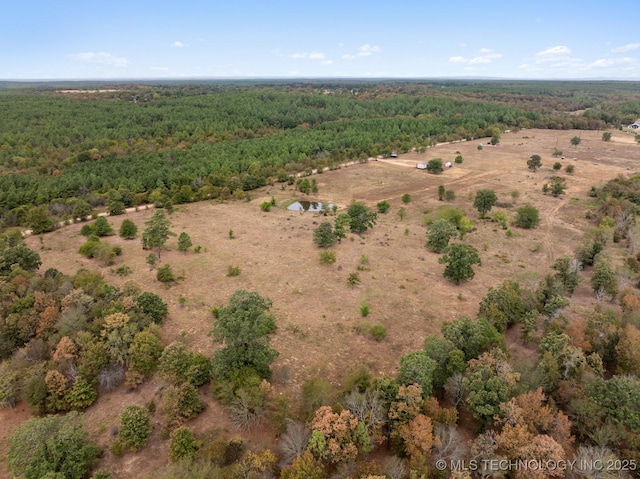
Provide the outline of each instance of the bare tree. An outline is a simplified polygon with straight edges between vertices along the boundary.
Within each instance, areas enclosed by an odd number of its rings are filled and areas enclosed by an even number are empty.
[[[351,412],[358,420],[363,422],[370,434],[385,423],[385,413],[384,406],[376,391],[367,390],[366,392],[362,393],[354,391],[347,395],[343,401],[343,406]]]
[[[302,423],[298,421],[294,421],[289,419],[287,423],[286,431],[281,435],[279,443],[279,448],[282,455],[282,460],[284,464],[290,464],[298,455],[302,455],[307,448],[308,443],[311,436],[311,431]]]
[[[392,456],[386,460],[384,465],[384,469],[386,476],[390,479],[403,479],[406,475],[406,468],[405,464],[403,460],[397,456]]]
[[[459,373],[456,373],[449,377],[446,381],[444,386],[445,392],[449,397],[453,403],[455,407],[457,407],[464,402],[463,374]]]

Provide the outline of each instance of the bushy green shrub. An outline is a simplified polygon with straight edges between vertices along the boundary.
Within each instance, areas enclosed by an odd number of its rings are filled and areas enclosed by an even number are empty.
[[[195,417],[203,410],[203,405],[199,397],[197,388],[190,383],[184,383],[180,385],[172,385],[167,388],[164,393],[161,406],[166,418],[168,428],[172,428],[180,425],[185,421]]]
[[[170,438],[170,458],[171,462],[177,462],[183,460],[190,460],[194,458],[199,448],[199,442],[191,431],[185,427],[180,427],[171,433]]]
[[[128,405],[123,411],[120,416],[120,425],[118,434],[118,438],[121,442],[124,449],[128,449],[139,450],[145,446],[151,432],[151,418],[148,410],[142,406],[132,405]]]
[[[171,267],[168,263],[158,268],[156,277],[158,281],[166,283],[174,282],[176,279],[173,272]]]
[[[520,227],[526,229],[533,228],[537,226],[539,222],[539,214],[538,209],[531,205],[525,205],[517,209],[517,215],[515,220],[515,224]]]
[[[336,253],[333,251],[321,251],[319,255],[319,260],[320,264],[325,265],[330,265],[335,263],[336,261]]]
[[[374,340],[378,341],[379,342],[386,338],[387,334],[387,331],[385,326],[378,324],[374,324],[376,325],[372,325],[369,331]]]
[[[272,203],[273,202],[267,201],[260,203],[260,209],[264,212],[269,212],[272,206],[273,206]]]
[[[378,212],[383,214],[387,212],[390,208],[390,206],[391,206],[389,202],[385,200],[384,200],[377,203],[377,208]]]

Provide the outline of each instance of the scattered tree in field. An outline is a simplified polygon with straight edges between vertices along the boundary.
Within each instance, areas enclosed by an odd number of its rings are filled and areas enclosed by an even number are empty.
[[[581,142],[581,138],[577,136],[575,136],[571,138],[570,143],[573,146],[577,147]]]
[[[174,234],[170,230],[171,224],[163,209],[157,209],[150,220],[145,223],[146,227],[142,235],[143,248],[148,249],[152,249],[157,248],[157,256],[159,260],[161,257],[161,249],[165,244],[169,237]]]
[[[555,148],[552,154],[552,156],[556,157],[560,157],[563,156],[563,151],[557,148]]]
[[[553,169],[557,171],[561,169],[562,168],[562,164],[559,162],[555,162],[553,165]]]
[[[432,223],[427,233],[427,238],[426,247],[433,252],[438,253],[443,252],[448,245],[450,240],[458,235],[458,229],[449,221],[447,219],[441,218]]]
[[[527,161],[527,167],[535,173],[537,169],[542,167],[542,164],[540,155],[534,154]]]
[[[456,197],[455,192],[452,190],[446,190],[445,193],[445,199],[448,201],[453,201]]]
[[[439,185],[438,188],[438,199],[439,201],[443,201],[445,193],[445,186],[443,185]]]
[[[608,142],[611,140],[612,134],[611,132],[603,132],[602,137],[602,141],[607,142]]]
[[[462,155],[457,155],[454,160],[454,161],[456,164],[460,164],[463,163],[464,159],[463,159]]]
[[[597,297],[602,294],[606,294],[613,300],[618,292],[618,280],[614,268],[606,257],[599,255],[594,262],[594,271],[590,282],[593,290]]]
[[[438,262],[446,265],[443,275],[448,279],[456,284],[472,279],[475,275],[472,265],[481,265],[481,260],[476,250],[470,246],[462,243],[457,243],[450,246],[445,250],[445,254],[440,258]]]
[[[486,213],[490,211],[497,200],[497,197],[495,191],[490,189],[485,189],[477,191],[474,202],[474,206],[480,214],[481,218],[485,217]]]
[[[30,419],[16,428],[9,439],[8,464],[16,477],[27,479],[59,478],[72,479],[82,479],[88,475],[99,454],[100,450],[90,439],[89,434],[83,429],[84,423],[82,414],[77,413],[70,413],[64,416],[51,416]]]
[[[402,221],[403,221],[406,216],[406,210],[404,207],[400,207],[398,211],[398,216],[401,222]]]
[[[573,165],[567,165],[565,168],[566,173],[571,174],[573,174],[575,170],[575,166]]]
[[[124,219],[119,230],[119,236],[124,239],[133,239],[136,237],[138,228],[136,224],[130,219]]]
[[[565,193],[566,187],[566,181],[564,178],[557,176],[552,177],[549,185],[545,184],[543,187],[543,192],[546,186],[549,192],[555,197]]]
[[[186,254],[186,253],[192,246],[192,241],[190,237],[186,232],[183,232],[179,235],[178,240],[178,250]]]
[[[373,227],[376,223],[377,215],[375,212],[371,212],[364,204],[357,202],[352,202],[348,209],[347,213],[351,219],[350,227],[351,231],[359,234],[363,233],[368,229]]]
[[[91,226],[93,234],[99,237],[109,236],[114,234],[113,228],[105,216],[100,216],[93,222]]]
[[[266,378],[270,376],[269,364],[277,357],[278,352],[269,347],[269,337],[276,329],[275,320],[272,316],[267,314],[272,304],[270,300],[262,297],[256,293],[241,290],[237,290],[230,298],[227,306],[218,309],[217,318],[211,333],[215,342],[224,344],[225,348],[217,350],[214,354],[214,372],[217,377],[227,379],[242,369],[252,369],[261,377]]]
[[[335,222],[334,234],[339,243],[347,234],[351,227],[351,216],[347,213],[341,213],[335,217]]]
[[[319,247],[323,248],[327,248],[333,246],[337,242],[337,238],[332,226],[331,222],[327,221],[323,221],[314,231],[314,236],[313,234],[314,243]]]
[[[401,200],[404,204],[407,204],[411,202],[411,195],[408,193],[406,193],[402,195]]]
[[[438,158],[439,159],[433,159],[429,160],[429,161],[426,168],[429,173],[434,174],[438,174],[442,172],[443,172],[443,162],[442,160]]]
[[[523,207],[518,208],[516,217],[515,222],[516,226],[527,229],[533,228],[537,226],[539,222],[539,213],[538,209],[531,205],[527,205],[521,206]]]

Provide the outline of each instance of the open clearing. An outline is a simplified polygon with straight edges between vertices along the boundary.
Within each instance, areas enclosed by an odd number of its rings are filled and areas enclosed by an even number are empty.
[[[120,285],[129,279],[162,296],[169,305],[170,315],[162,327],[166,343],[182,337],[192,349],[211,355],[215,348],[207,334],[214,322],[210,307],[224,305],[231,294],[239,288],[255,291],[272,300],[278,328],[271,345],[281,353],[273,365],[275,393],[296,397],[304,380],[317,373],[339,385],[348,370],[362,364],[375,376],[395,374],[400,356],[421,347],[426,335],[439,332],[442,323],[464,315],[476,316],[479,302],[489,288],[507,279],[519,280],[524,287],[532,287],[558,256],[573,253],[589,223],[584,216],[591,203],[586,191],[618,175],[634,173],[640,160],[640,148],[629,134],[614,131],[611,142],[603,142],[599,131],[524,130],[503,134],[499,147],[476,148],[487,139],[436,146],[421,154],[411,152],[391,161],[373,161],[315,175],[320,193],[310,198],[279,184],[250,192],[252,201],[206,202],[178,206],[171,217],[174,233],[187,232],[202,252],[178,253],[176,237],[170,239],[160,264],[170,264],[176,274],[186,278],[168,289],[158,282],[144,260],[149,252],[141,250],[140,240],[126,241],[114,236],[105,240],[124,249],[115,266],[105,267],[76,253],[83,241],[78,223],[26,242],[42,255],[43,271],[51,266],[71,275],[80,268],[99,269],[110,283]],[[106,451],[100,466],[112,471],[112,478],[140,478],[167,463],[167,441],[160,440],[159,425],[147,448],[115,459],[108,450],[111,430],[125,404],[144,404],[156,394],[152,383],[135,392],[118,391],[105,395],[86,412],[89,428]],[[446,203],[463,209],[478,228],[464,239],[479,251],[483,263],[473,280],[457,287],[444,279],[437,255],[425,250],[425,212],[432,212]],[[334,203],[343,211],[353,199],[373,207],[384,198],[392,204],[388,213],[378,216],[378,224],[363,236],[351,235],[333,248],[338,258],[334,266],[319,265],[319,250],[312,241],[313,231],[325,218],[315,213],[288,211],[285,206],[299,198]],[[541,224],[536,230],[511,229],[515,235],[510,239],[496,223],[480,220],[472,205],[474,192],[487,187],[496,191],[500,202],[511,203],[513,190],[520,192],[515,207],[504,209],[512,219],[518,206],[530,202],[540,210]],[[237,435],[206,387],[201,391],[209,406],[190,426],[201,431],[217,428]],[[415,168],[415,162],[438,158],[450,162],[460,152],[465,162],[434,176]],[[573,298],[568,317],[580,315],[594,305],[588,283],[583,281]],[[567,178],[568,192],[560,198],[542,195],[541,186],[555,174]],[[16,416],[25,417],[25,406],[21,403],[16,409],[1,411],[3,450]],[[356,327],[364,322],[385,325],[388,337],[379,343],[357,332]],[[109,218],[116,231],[125,217],[134,220],[141,231],[154,210],[143,210]],[[525,162],[533,153],[542,156],[543,168],[532,174]],[[437,191],[440,184],[455,192],[455,201],[438,202]],[[274,437],[266,433],[252,438],[262,445],[273,447]],[[133,273],[124,279],[113,272],[120,264],[132,267]],[[278,205],[267,213],[260,211],[260,204],[274,196]],[[347,277],[357,271],[362,283],[354,287],[347,286]],[[240,276],[226,277],[229,265],[241,268]],[[550,156],[556,146],[564,151],[565,161]],[[579,134],[583,140],[576,149],[568,141]],[[363,319],[359,307],[369,305],[371,313]],[[568,176],[563,167],[574,164],[576,173]],[[559,173],[550,168],[558,160],[564,165]],[[401,195],[409,192],[412,202],[403,205]],[[406,217],[401,221],[397,211],[405,207]],[[228,230],[232,229],[236,239],[228,239]],[[369,262],[360,264],[364,254]]]

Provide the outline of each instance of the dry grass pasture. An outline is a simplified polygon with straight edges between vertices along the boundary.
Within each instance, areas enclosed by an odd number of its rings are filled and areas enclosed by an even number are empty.
[[[614,131],[611,142],[603,142],[599,131],[522,130],[503,134],[499,147],[476,148],[483,140],[435,146],[423,154],[409,153],[392,160],[371,161],[316,175],[320,193],[310,198],[278,184],[251,192],[251,201],[204,202],[178,206],[170,217],[174,233],[187,232],[202,252],[179,253],[176,238],[170,238],[160,264],[168,264],[185,279],[168,288],[158,282],[148,266],[139,240],[125,241],[114,235],[105,241],[123,246],[115,266],[104,267],[76,253],[85,238],[79,235],[79,223],[40,237],[29,237],[27,243],[42,254],[43,269],[54,267],[70,275],[80,268],[99,270],[109,282],[119,286],[129,279],[162,296],[169,305],[170,315],[162,327],[166,343],[182,337],[192,349],[211,355],[215,348],[207,334],[214,321],[210,308],[224,304],[235,289],[249,289],[271,299],[278,329],[271,344],[281,353],[273,365],[275,393],[296,397],[304,380],[317,373],[339,385],[348,370],[363,364],[374,377],[396,372],[400,356],[421,347],[426,335],[439,332],[442,323],[464,315],[476,316],[479,302],[490,287],[512,278],[531,288],[547,271],[556,257],[573,253],[589,223],[584,216],[591,203],[586,190],[618,175],[636,172],[640,150],[631,135]],[[161,440],[158,426],[147,448],[115,459],[108,450],[111,430],[125,404],[143,404],[155,396],[154,386],[149,383],[136,392],[117,391],[103,396],[86,413],[89,428],[106,451],[101,466],[111,470],[113,479],[142,477],[167,463],[167,441]],[[425,249],[426,231],[424,217],[446,203],[464,210],[477,228],[464,239],[481,253],[482,262],[474,279],[457,287],[444,279],[437,255]],[[332,266],[319,265],[319,250],[312,241],[313,229],[326,219],[316,213],[289,211],[286,205],[301,198],[337,204],[342,211],[355,199],[373,207],[384,198],[392,205],[388,213],[379,215],[376,227],[361,236],[351,235],[333,248],[338,261]],[[530,202],[540,210],[541,226],[530,231],[511,227],[514,234],[510,239],[496,223],[480,219],[472,204],[476,190],[493,188],[502,202],[512,202],[511,191],[520,192],[515,207],[503,209],[512,219],[518,206]],[[237,434],[219,406],[212,400],[209,388],[203,388],[202,394],[209,406],[190,426],[202,432],[216,428]],[[460,153],[465,161],[435,176],[415,168],[415,162],[438,158],[451,162]],[[594,305],[588,282],[582,281],[567,314],[580,315]],[[567,194],[558,198],[541,194],[542,184],[555,174],[567,178]],[[388,337],[378,342],[356,331],[363,322],[385,325]],[[117,231],[124,217],[132,219],[142,231],[153,210],[144,210],[108,219]],[[0,411],[1,423],[12,425],[26,415],[22,404],[16,410]],[[535,173],[527,169],[526,161],[533,153],[542,156],[543,168]],[[437,191],[440,184],[455,192],[455,201],[438,202]],[[267,433],[254,435],[253,440],[273,447],[274,438]],[[262,212],[259,205],[273,196],[278,204],[269,212]],[[348,275],[358,271],[362,284],[352,287],[347,284]],[[134,270],[124,279],[113,272],[121,264]],[[240,267],[240,276],[227,277],[228,266]],[[564,151],[565,160],[550,156],[556,147]],[[579,135],[582,141],[578,147],[570,146],[570,138]],[[360,307],[366,304],[370,309],[369,317],[362,317]],[[403,205],[401,195],[409,192],[412,202]],[[4,444],[12,426],[0,430]],[[558,173],[550,167],[558,160],[564,165]],[[574,175],[566,174],[564,166],[575,165]],[[407,216],[401,220],[397,212],[404,206]],[[231,227],[236,239],[227,238]],[[360,264],[364,254],[368,264]]]

